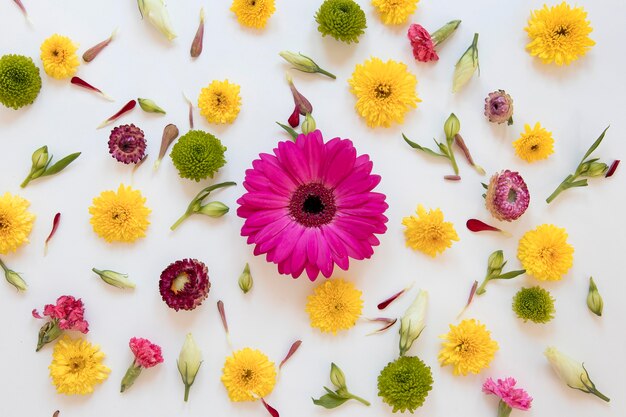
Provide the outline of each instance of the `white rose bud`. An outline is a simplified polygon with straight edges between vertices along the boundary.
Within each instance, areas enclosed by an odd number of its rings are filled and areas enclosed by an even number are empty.
[[[402,356],[409,350],[413,343],[419,336],[425,327],[425,319],[428,302],[428,294],[425,290],[420,290],[412,304],[406,311],[401,320],[400,331],[400,343],[399,341],[400,355]]]
[[[202,363],[202,354],[199,348],[195,342],[191,333],[188,333],[180,353],[177,365],[180,374],[185,387],[184,401],[188,401],[189,391],[195,380],[197,374]]]

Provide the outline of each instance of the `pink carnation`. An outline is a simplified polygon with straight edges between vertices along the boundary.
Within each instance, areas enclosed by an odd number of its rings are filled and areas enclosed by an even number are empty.
[[[482,391],[487,394],[492,394],[497,396],[505,403],[512,408],[523,410],[528,410],[531,406],[532,399],[524,389],[519,388],[515,388],[516,382],[515,378],[508,377],[503,380],[499,379],[495,383],[492,378],[488,378],[483,384]]]
[[[148,340],[143,338],[136,338],[134,337],[130,339],[129,345],[131,350],[135,356],[135,360],[142,368],[149,368],[163,362],[163,358],[161,352],[161,348],[157,345],[152,343]]]
[[[408,30],[408,37],[412,46],[415,59],[421,62],[437,61],[439,58],[435,50],[435,46],[428,31],[419,24],[411,24]]]
[[[63,330],[70,330],[79,331],[83,333],[88,333],[88,322],[84,318],[84,305],[81,299],[76,299],[72,296],[66,296],[62,296],[57,299],[56,305],[48,304],[44,306],[43,315],[58,321],[59,328]],[[34,309],[32,313],[35,318],[44,318]]]

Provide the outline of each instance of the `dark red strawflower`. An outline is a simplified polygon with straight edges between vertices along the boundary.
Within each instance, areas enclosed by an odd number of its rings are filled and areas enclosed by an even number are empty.
[[[421,62],[437,61],[439,58],[435,50],[435,46],[429,32],[419,24],[411,24],[408,30],[408,35],[413,51],[414,58]]]
[[[161,273],[159,287],[162,298],[169,307],[177,311],[181,309],[186,310],[193,310],[198,306],[207,298],[210,287],[208,273],[208,269],[205,264],[195,259],[182,259],[171,264]]]
[[[146,142],[143,131],[131,123],[130,125],[122,125],[115,128],[111,131],[110,138],[108,143],[110,152],[113,158],[120,162],[127,164],[132,163],[138,163],[144,157],[146,148]]]

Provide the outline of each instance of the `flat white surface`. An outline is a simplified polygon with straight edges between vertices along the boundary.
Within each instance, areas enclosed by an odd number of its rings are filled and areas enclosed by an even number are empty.
[[[140,17],[135,2],[25,1],[35,27],[29,27],[11,0],[0,3],[0,52],[30,55],[41,69],[39,45],[54,32],[67,35],[80,44],[80,54],[119,27],[119,37],[90,64],[81,65],[77,74],[118,100],[111,104],[65,81],[54,80],[42,73],[43,91],[33,105],[18,111],[0,108],[0,192],[10,191],[28,198],[37,217],[29,245],[3,259],[29,282],[29,292],[17,295],[11,286],[0,283],[2,334],[0,338],[0,416],[48,416],[58,408],[62,417],[143,416],[267,415],[260,403],[230,403],[219,377],[228,350],[215,305],[218,298],[225,301],[234,347],[258,347],[278,363],[294,340],[303,339],[302,347],[285,367],[269,400],[284,416],[391,416],[391,409],[377,397],[376,376],[398,353],[397,327],[382,335],[364,337],[376,327],[365,322],[335,337],[311,329],[303,306],[316,283],[277,275],[275,265],[265,263],[238,234],[243,221],[234,214],[244,174],[254,158],[287,138],[273,122],[286,120],[293,107],[284,74],[288,67],[276,54],[283,49],[301,51],[338,76],[337,81],[292,71],[297,87],[313,102],[315,119],[326,138],[350,137],[360,153],[370,153],[390,205],[388,229],[370,261],[351,262],[351,270],[334,275],[353,281],[364,293],[364,316],[401,316],[419,287],[431,293],[426,329],[409,354],[419,355],[433,368],[434,388],[417,416],[495,416],[497,400],[480,393],[484,378],[513,376],[535,399],[527,416],[625,416],[623,389],[626,355],[623,255],[625,237],[623,168],[610,180],[592,179],[588,188],[569,190],[548,207],[543,200],[577,164],[583,153],[609,123],[611,127],[596,155],[606,160],[624,158],[624,21],[626,2],[579,0],[589,13],[596,45],[584,58],[567,67],[545,66],[524,52],[527,37],[523,29],[531,10],[543,6],[538,0],[422,1],[410,20],[433,30],[453,18],[464,20],[457,32],[439,49],[440,61],[434,64],[415,63],[405,36],[408,25],[384,27],[369,2],[361,0],[369,25],[359,44],[347,45],[319,36],[313,16],[321,1],[277,1],[277,11],[262,32],[240,27],[225,1],[169,1],[169,12],[179,37],[170,44]],[[489,253],[502,248],[512,270],[520,267],[515,255],[520,235],[544,222],[567,228],[575,251],[573,267],[561,282],[541,283],[529,277],[491,284],[464,316],[484,321],[501,347],[490,367],[477,376],[454,377],[450,367],[440,368],[437,361],[440,339],[464,304],[472,281],[483,279]],[[183,91],[195,101],[200,89],[216,78],[240,83],[243,103],[239,118],[230,126],[210,126],[195,112],[196,127],[215,133],[228,148],[227,163],[214,181],[234,180],[240,185],[214,194],[232,208],[221,220],[192,216],[173,234],[169,229],[199,189],[211,183],[180,180],[168,156],[156,174],[151,169],[165,123],[175,123],[184,134],[188,127]],[[112,371],[108,380],[88,397],[57,396],[48,375],[52,345],[34,353],[39,322],[29,314],[64,293],[83,298],[90,327],[89,340],[100,344]],[[461,118],[461,131],[477,162],[491,174],[506,168],[520,171],[531,189],[531,206],[517,223],[503,225],[514,237],[470,233],[463,224],[474,217],[494,223],[483,206],[481,178],[458,155],[462,182],[443,182],[450,165],[411,150],[401,139],[401,131],[422,145],[442,136],[442,124],[452,110]],[[423,100],[400,127],[369,129],[356,113],[347,81],[357,64],[372,56],[403,61],[418,78],[418,94]],[[88,209],[93,196],[129,183],[143,192],[152,211],[147,237],[131,245],[105,243],[90,229]],[[94,128],[132,97],[152,98],[169,112],[166,116],[147,114],[137,108],[117,123],[134,123],[145,130],[150,158],[135,174],[108,156],[108,130]],[[208,300],[193,312],[173,312],[159,299],[158,275],[171,262],[186,257],[198,258],[208,264],[212,285]],[[418,203],[441,208],[460,236],[460,241],[435,260],[404,247],[402,217],[412,214]],[[565,387],[552,372],[542,354],[552,344],[585,363],[598,388],[613,399],[610,404]],[[540,284],[556,297],[556,318],[546,326],[520,322],[511,310],[511,298],[520,287]],[[146,337],[162,346],[166,363],[144,372],[130,391],[119,395],[119,383],[132,358],[127,342],[133,336]],[[515,156],[511,144],[527,124],[539,121],[555,135],[555,153],[547,160],[528,165]],[[373,402],[369,409],[353,401],[332,412],[313,405],[310,398],[322,395],[331,360],[344,369],[350,390]],[[18,188],[29,169],[31,151],[45,144],[57,157],[79,150],[84,154],[60,175],[32,182],[24,191]],[[186,404],[175,363],[186,332],[192,331],[206,358]],[[453,65],[470,43],[474,32],[479,32],[481,74],[456,95],[450,94]],[[483,97],[501,87],[515,99],[514,126],[491,125],[483,118]],[[127,272],[137,283],[136,291],[123,291],[107,286],[89,270],[93,267]],[[199,59],[191,61],[188,50],[197,26],[200,5],[206,9],[205,49]],[[588,276],[593,275],[606,304],[603,318],[596,318],[586,308]],[[414,290],[381,314],[375,304],[415,280]],[[242,295],[236,280],[247,261],[256,283],[251,293]],[[43,258],[43,243],[57,210],[63,217],[47,256]]]

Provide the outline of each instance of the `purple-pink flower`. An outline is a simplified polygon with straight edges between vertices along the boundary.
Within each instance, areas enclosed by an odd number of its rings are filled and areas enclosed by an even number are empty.
[[[527,410],[531,408],[532,399],[524,389],[519,388],[515,388],[516,380],[510,376],[504,379],[498,379],[496,383],[492,378],[488,378],[484,383],[482,389],[483,393],[496,395],[507,407],[514,408],[521,410]]]
[[[159,284],[159,288],[162,298],[169,307],[177,311],[181,309],[186,310],[192,310],[201,304],[207,298],[210,287],[210,283],[208,275],[208,269],[204,263],[195,259],[183,259],[170,264],[161,274]]]
[[[435,45],[429,32],[425,28],[418,24],[411,24],[407,34],[410,41],[415,59],[421,62],[437,61],[439,58],[435,50]]]
[[[528,207],[530,202],[530,194],[525,182],[519,173],[507,170],[494,174],[491,178],[485,196],[486,207],[497,220],[509,221],[515,220],[522,216]]]
[[[373,164],[367,155],[358,156],[351,140],[336,138],[324,143],[321,132],[317,130],[306,135],[300,134],[294,142],[279,142],[272,154],[262,154],[246,172],[244,186],[247,191],[238,201],[237,214],[245,220],[241,233],[254,248],[254,255],[266,254],[267,261],[277,264],[279,273],[299,277],[305,270],[310,280],[315,280],[320,272],[326,277],[331,277],[335,264],[344,270],[348,270],[349,258],[358,259],[370,258],[379,241],[375,234],[385,233],[387,218],[383,215],[388,206],[384,195],[373,191],[380,181],[380,176],[371,174]]]
[[[56,304],[48,304],[44,306],[43,315],[53,320],[57,320],[60,329],[65,330],[79,331],[84,334],[88,333],[88,322],[84,318],[84,306],[81,299],[76,299],[72,296],[65,295],[58,298]],[[32,314],[35,318],[44,319],[35,308],[32,312]]]
[[[163,362],[163,359],[160,346],[157,345],[151,342],[147,339],[134,337],[130,339],[129,345],[131,350],[135,356],[135,362],[143,368],[149,368]]]
[[[108,144],[110,153],[116,160],[125,164],[134,163],[141,161],[145,154],[146,146],[146,141],[144,136],[144,132],[133,124],[116,126],[111,132]]]

